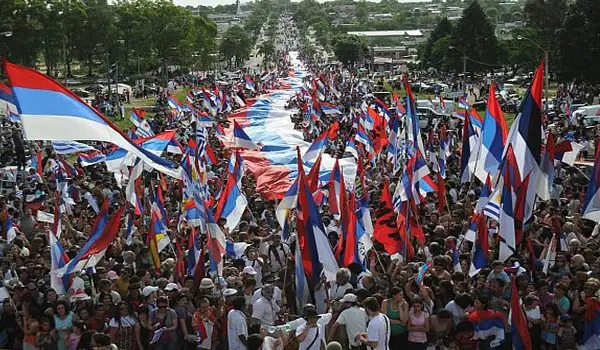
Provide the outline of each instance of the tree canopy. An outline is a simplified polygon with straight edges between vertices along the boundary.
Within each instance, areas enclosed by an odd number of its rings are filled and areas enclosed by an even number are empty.
[[[366,44],[363,39],[359,37],[354,35],[343,34],[334,37],[332,41],[333,46],[333,50],[335,54],[337,59],[341,62],[347,64],[352,64],[358,61],[368,53],[368,48]]]

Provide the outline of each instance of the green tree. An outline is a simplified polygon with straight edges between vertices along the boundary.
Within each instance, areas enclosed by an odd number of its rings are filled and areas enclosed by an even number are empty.
[[[469,61],[467,65],[468,71],[475,72],[489,71],[498,61],[498,43],[493,27],[482,8],[477,0],[474,0],[463,12],[462,16],[454,27],[451,42],[452,52],[449,52],[449,65],[457,71],[462,70],[462,56],[467,56]]]
[[[428,39],[425,44],[422,51],[421,58],[426,67],[434,67],[441,62],[442,57],[433,57],[433,49],[437,41],[443,38],[449,37],[452,33],[453,29],[452,24],[446,17],[443,17],[438,23]]]
[[[359,37],[354,35],[342,34],[334,37],[332,41],[334,54],[339,61],[345,64],[353,64],[358,61],[368,53],[368,48],[366,44],[363,39]]]
[[[236,25],[229,27],[224,33],[220,45],[220,51],[223,56],[229,63],[229,65],[237,68],[242,63],[249,58],[252,47],[252,43],[249,36],[246,33],[242,27]]]
[[[367,21],[369,13],[368,8],[368,6],[366,0],[362,0],[355,4],[355,16],[359,23],[364,23]]]
[[[263,41],[258,47],[258,53],[259,53],[264,56],[265,61],[269,61],[274,58],[275,52],[275,46],[273,40],[269,40]]]
[[[554,61],[550,58],[550,69],[553,69],[553,62],[558,63],[554,65],[557,69],[559,78],[565,81],[569,81],[574,78],[591,83],[600,83],[600,67],[597,63],[598,52],[600,54],[600,43],[597,38],[600,36],[600,21],[598,21],[600,14],[600,9],[596,1],[592,0],[577,0],[568,10],[564,20],[562,28],[558,33],[558,57]]]

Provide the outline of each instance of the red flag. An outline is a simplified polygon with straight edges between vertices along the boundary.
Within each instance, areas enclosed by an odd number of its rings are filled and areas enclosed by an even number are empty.
[[[381,200],[385,205],[386,208],[391,208],[393,207],[392,203],[392,199],[389,187],[389,181],[386,179],[384,179],[383,187],[381,196]]]
[[[340,170],[340,192],[339,196],[340,200],[340,205],[339,209],[341,226],[341,233],[339,237],[338,242],[335,253],[336,258],[340,261],[342,256],[345,245],[345,242],[348,230],[349,213],[348,209],[347,196],[344,177]]]
[[[329,140],[334,140],[336,137],[339,131],[339,122],[337,121],[335,121],[332,125],[329,130],[328,135]]]
[[[530,335],[529,336],[527,321],[523,312],[523,309],[520,304],[520,300],[516,284],[515,279],[512,279],[511,286],[511,322],[513,332],[516,332],[515,336],[513,336],[513,345],[515,349],[532,350],[532,345]]]
[[[318,190],[319,179],[319,175],[322,157],[322,153],[319,153],[319,156],[318,156],[309,173],[307,179],[307,184],[311,193],[313,193]]]
[[[350,193],[350,197],[348,203],[348,205],[344,207],[345,219],[346,223],[345,225],[346,229],[343,253],[341,264],[343,266],[348,266],[352,263],[357,261],[356,257],[357,255],[356,228],[356,214],[355,212],[356,198],[354,193]]]

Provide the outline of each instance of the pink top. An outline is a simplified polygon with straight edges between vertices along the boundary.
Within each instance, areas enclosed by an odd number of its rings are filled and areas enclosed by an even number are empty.
[[[409,331],[408,336],[408,341],[415,343],[426,343],[427,341],[426,332],[418,331]],[[424,326],[425,322],[426,312],[421,312],[419,316],[416,316],[413,311],[410,311],[409,314],[410,319],[410,323],[415,326]]]

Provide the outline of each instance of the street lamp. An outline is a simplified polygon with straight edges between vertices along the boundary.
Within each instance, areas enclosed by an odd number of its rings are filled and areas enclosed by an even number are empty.
[[[548,93],[549,83],[549,52],[548,50],[543,48],[543,47],[533,40],[529,38],[519,35],[518,34],[517,39],[518,40],[525,40],[529,42],[535,46],[544,53],[545,69],[545,83],[544,81],[545,89],[544,95],[545,97],[545,103],[546,111],[548,111],[548,103],[549,97]]]

